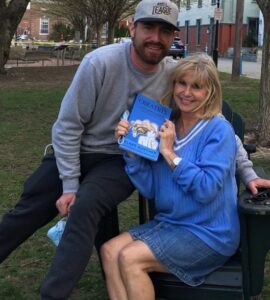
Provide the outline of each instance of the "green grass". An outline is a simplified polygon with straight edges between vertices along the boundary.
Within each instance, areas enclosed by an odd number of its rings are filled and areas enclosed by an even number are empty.
[[[247,78],[248,77],[243,77],[238,81],[233,81],[235,82],[230,81],[231,75],[226,73],[221,73],[220,77],[222,85],[223,93],[223,99],[228,101],[231,106],[233,110],[241,114],[245,121],[246,125],[246,129],[249,130],[253,129],[256,125],[257,120],[256,118],[258,109],[259,89],[259,80]]]
[[[47,87],[42,88],[28,85],[28,87],[19,86],[15,88],[1,88],[0,99],[0,110],[1,114],[0,125],[0,138],[1,142],[0,153],[0,216],[15,204],[21,191],[24,180],[38,166],[43,154],[44,146],[50,142],[51,127],[58,113],[60,102],[67,87]],[[15,251],[10,256],[0,267],[0,299],[33,300],[39,298],[39,292],[40,284],[47,270],[54,253],[55,248],[45,235],[52,223],[40,230]],[[238,82],[230,82],[230,75],[221,74],[224,97],[232,105],[233,109],[241,113],[246,120],[247,128],[255,127],[256,121],[254,117],[257,110],[259,80],[243,78]],[[106,290],[101,275],[97,257],[95,253],[78,285],[74,290],[71,299],[86,300],[106,299]],[[135,196],[120,205],[120,225],[122,230],[138,222],[138,214],[137,201]],[[266,279],[263,293],[266,299],[270,299],[270,282]],[[270,162],[266,160],[256,160],[255,165],[264,166],[270,174]],[[266,274],[269,274],[269,257],[266,269]]]

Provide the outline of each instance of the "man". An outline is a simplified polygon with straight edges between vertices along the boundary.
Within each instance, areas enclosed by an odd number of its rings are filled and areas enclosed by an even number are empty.
[[[171,58],[165,57],[173,40],[178,14],[178,7],[168,0],[143,0],[137,6],[133,24],[130,29],[133,42],[102,47],[86,55],[79,67],[62,103],[58,117],[52,129],[52,139],[54,154],[45,156],[39,168],[26,181],[22,195],[14,209],[6,212],[0,225],[0,262],[38,229],[48,223],[58,214],[69,215],[65,230],[47,275],[41,287],[41,299],[67,299],[76,283],[78,282],[88,263],[94,243],[98,225],[103,216],[132,193],[134,189],[124,170],[124,163],[114,135],[115,127],[124,111],[130,107],[135,95],[140,92],[154,99],[159,99],[165,92],[168,86],[170,69],[175,65]],[[258,178],[251,167],[251,161],[243,166],[243,177],[249,181],[249,186],[254,191],[261,185],[270,187],[270,183]]]

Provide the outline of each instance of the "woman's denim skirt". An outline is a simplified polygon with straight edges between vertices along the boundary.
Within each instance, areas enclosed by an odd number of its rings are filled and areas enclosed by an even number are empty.
[[[196,286],[201,284],[205,281],[205,277],[210,273],[225,263],[229,257],[221,255],[211,248],[195,235],[185,228],[179,225],[172,224],[165,222],[159,222],[155,220],[151,220],[150,222],[130,228],[129,232],[134,240],[140,240],[147,244],[153,254],[160,263],[171,273],[177,276],[183,282],[191,286]]]

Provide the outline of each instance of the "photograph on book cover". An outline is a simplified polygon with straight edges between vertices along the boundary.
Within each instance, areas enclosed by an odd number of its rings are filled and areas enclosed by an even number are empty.
[[[160,126],[170,117],[171,109],[144,95],[138,94],[135,98],[128,119],[130,123],[130,128],[128,134],[124,137],[121,138],[119,144],[120,148],[134,153],[138,155],[142,156],[148,159],[156,161],[158,159],[159,151],[159,141],[158,134]]]

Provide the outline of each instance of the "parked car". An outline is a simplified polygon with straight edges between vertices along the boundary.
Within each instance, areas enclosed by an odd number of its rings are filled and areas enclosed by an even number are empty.
[[[28,35],[24,34],[17,36],[16,40],[23,40],[21,41],[28,40],[29,39]]]
[[[122,37],[121,39],[120,37],[119,43],[123,43],[130,42],[131,41],[131,37]]]
[[[173,42],[169,50],[168,55],[173,57],[175,59],[179,57],[179,58],[183,58],[185,55],[185,48],[183,43],[179,37],[175,37]]]

